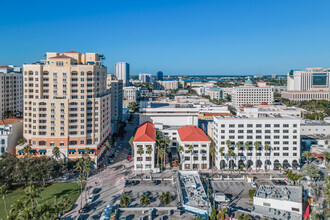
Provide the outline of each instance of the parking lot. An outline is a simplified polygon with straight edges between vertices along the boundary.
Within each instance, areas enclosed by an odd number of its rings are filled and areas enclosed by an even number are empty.
[[[163,180],[147,181],[135,180],[133,181],[129,180],[131,181],[127,181],[125,185],[124,192],[128,193],[130,198],[131,198],[131,203],[130,207],[137,207],[141,206],[140,203],[140,199],[143,194],[147,192],[149,194],[151,202],[149,206],[150,207],[159,207],[159,198],[163,191],[164,192],[170,192],[171,198],[172,198],[172,202],[168,205],[166,206],[173,206],[171,207],[177,206],[178,200],[177,195],[176,184],[173,184],[172,181],[167,180]]]
[[[218,192],[223,193],[231,199],[229,200],[231,200],[229,204],[231,208],[235,210],[237,208],[245,210],[251,210],[253,204],[248,200],[250,200],[248,192],[252,188],[251,184],[243,182],[244,181],[212,181],[212,186],[216,193]]]

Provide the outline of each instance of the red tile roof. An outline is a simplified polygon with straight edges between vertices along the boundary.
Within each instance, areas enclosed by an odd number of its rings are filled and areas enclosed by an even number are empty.
[[[267,82],[260,80],[262,81],[257,82],[260,83],[265,83]]]
[[[48,58],[51,59],[71,59],[73,58],[65,55],[59,55],[54,57]]]
[[[79,52],[72,50],[73,51],[64,52],[67,53],[79,53]]]
[[[11,124],[18,121],[22,120],[22,118],[5,118],[7,119],[0,120],[0,125],[4,125]]]
[[[185,126],[180,128],[179,127],[178,131],[181,141],[186,141],[199,142],[210,141],[210,140],[207,136],[201,129],[194,126]]]
[[[146,122],[139,126],[139,127],[136,132],[133,142],[155,142],[156,140],[156,129],[153,123],[149,122]]]
[[[13,67],[5,66],[0,66],[0,68],[1,68],[4,69],[2,68],[11,69],[15,69]]]

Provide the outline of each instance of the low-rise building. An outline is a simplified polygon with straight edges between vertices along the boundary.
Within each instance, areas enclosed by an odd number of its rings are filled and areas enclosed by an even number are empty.
[[[128,104],[132,102],[136,102],[138,100],[139,94],[139,88],[134,86],[131,86],[127,87],[123,87],[123,107],[126,108],[127,108]]]
[[[157,90],[174,90],[180,88],[180,86],[179,81],[173,80],[171,81],[156,81],[154,84],[154,89]]]
[[[253,208],[252,213],[257,216],[264,218],[276,219],[279,220],[284,219],[301,220],[303,212],[302,195],[302,188],[297,186],[280,186],[264,185],[260,185],[257,190],[253,198]]]
[[[326,137],[329,136],[330,138],[330,123],[324,121],[314,120],[302,120],[301,123],[301,135],[311,136],[316,135],[322,135]]]
[[[134,156],[134,170],[149,170],[154,168],[155,160],[156,138],[156,129],[154,125],[150,122],[146,122],[139,126],[134,137],[133,143],[134,147],[133,146]]]
[[[253,117],[257,117],[260,115],[283,115],[292,116],[296,117],[301,118],[302,112],[305,111],[299,108],[292,107],[288,107],[284,105],[272,105],[265,103],[263,103],[260,105],[249,107],[243,107],[238,109],[237,114],[238,116]]]
[[[207,136],[201,129],[194,126],[185,126],[178,129],[178,141],[180,146],[183,146],[184,151],[180,153],[182,158],[181,157],[182,170],[202,170],[209,169],[209,148],[211,141]]]
[[[0,155],[1,155],[5,152],[15,155],[15,147],[17,144],[18,140],[22,139],[23,137],[23,122],[22,118],[8,118],[6,119],[0,120]]]
[[[284,98],[288,99],[292,101],[300,101],[319,100],[325,100],[330,101],[330,89],[325,88],[323,89],[313,89],[305,91],[282,91],[281,94],[282,98]]]
[[[223,99],[224,99],[224,92],[221,88],[215,87],[209,87],[211,88],[206,88],[205,91],[205,95],[209,96],[211,100],[216,99],[216,100]]]

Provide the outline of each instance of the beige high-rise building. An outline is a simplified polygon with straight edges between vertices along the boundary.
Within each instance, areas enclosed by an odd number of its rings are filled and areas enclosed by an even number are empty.
[[[46,60],[39,64],[27,64],[23,65],[24,85],[24,137],[31,146],[36,156],[47,155],[52,155],[52,151],[55,146],[60,148],[60,158],[77,159],[87,154],[94,160],[96,165],[105,148],[103,145],[104,141],[108,138],[111,132],[111,98],[110,91],[106,89],[107,75],[107,69],[101,63],[101,58],[99,54],[95,53],[88,53],[84,54],[73,51],[62,53],[46,53]],[[24,146],[17,146],[16,151],[18,156],[23,154],[21,151]],[[85,152],[86,147],[90,148],[89,152]]]

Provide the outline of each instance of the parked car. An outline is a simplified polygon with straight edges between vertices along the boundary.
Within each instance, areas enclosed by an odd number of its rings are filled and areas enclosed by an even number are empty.
[[[253,182],[251,182],[251,186],[254,188],[258,187],[257,186],[257,184]]]
[[[151,172],[154,173],[160,173],[160,168],[153,168]]]
[[[97,194],[99,192],[99,188],[94,188],[92,192],[93,194]]]
[[[127,219],[125,215],[124,215],[120,217],[120,220],[126,220]]]
[[[93,194],[91,194],[88,199],[87,202],[88,203],[94,202],[93,201],[95,197],[95,195]]]
[[[60,179],[58,180],[68,180],[70,178],[67,176],[63,176],[58,178]]]
[[[79,213],[87,213],[89,211],[89,207],[87,203],[83,208],[79,210]]]

